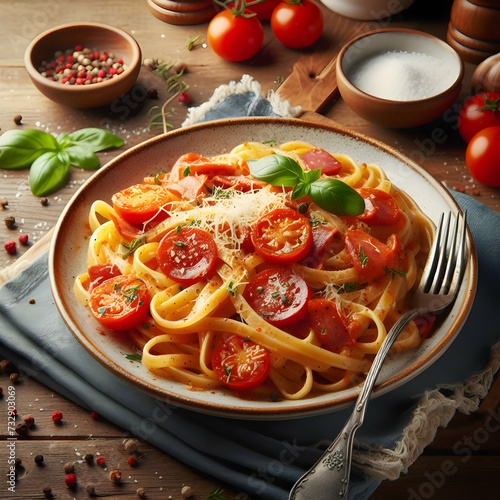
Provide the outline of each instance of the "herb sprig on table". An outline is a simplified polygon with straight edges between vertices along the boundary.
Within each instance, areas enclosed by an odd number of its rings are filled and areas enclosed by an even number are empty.
[[[97,128],[84,128],[69,134],[63,133],[57,137],[37,129],[9,130],[0,136],[0,169],[30,169],[29,176],[29,183],[32,193],[37,196],[45,196],[54,192],[63,187],[67,183],[71,165],[86,170],[97,170],[100,166],[100,162],[95,153],[109,148],[123,146],[124,141],[110,132]]]

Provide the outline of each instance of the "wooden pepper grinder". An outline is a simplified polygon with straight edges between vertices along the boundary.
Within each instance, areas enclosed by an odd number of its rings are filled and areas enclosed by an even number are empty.
[[[150,12],[159,19],[169,24],[180,25],[191,25],[204,23],[209,21],[217,12],[213,0],[147,0],[147,2]]]
[[[477,64],[488,57],[500,51],[500,0],[454,0],[451,11],[447,34],[447,41],[461,56],[463,60]]]

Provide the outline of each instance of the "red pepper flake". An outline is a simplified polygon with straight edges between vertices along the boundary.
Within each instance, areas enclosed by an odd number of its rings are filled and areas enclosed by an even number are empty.
[[[21,244],[26,245],[28,242],[28,235],[25,233],[21,233],[20,235],[19,233],[18,239]]]
[[[96,461],[97,465],[103,465],[105,462],[105,458],[102,456],[98,456],[100,457],[97,457]]]
[[[61,421],[63,417],[63,415],[61,411],[54,411],[52,415],[52,420],[57,423]]]
[[[95,411],[92,411],[91,413],[91,417],[93,420],[97,420],[99,418],[99,414]]]
[[[68,487],[72,487],[76,485],[77,481],[77,478],[75,474],[71,473],[69,474],[67,474],[65,478],[65,483]]]
[[[129,465],[129,466],[133,467],[136,463],[136,459],[135,458],[131,456],[132,457],[129,457],[127,461]]]
[[[8,241],[4,243],[4,248],[9,254],[13,254],[16,253],[17,250],[15,241],[11,240]]]

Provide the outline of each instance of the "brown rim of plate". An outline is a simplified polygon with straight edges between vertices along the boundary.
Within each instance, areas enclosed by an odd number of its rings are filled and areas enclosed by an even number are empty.
[[[148,384],[138,377],[125,370],[105,355],[96,351],[96,347],[73,319],[71,312],[64,303],[59,286],[62,272],[59,267],[50,265],[60,250],[61,238],[57,238],[58,233],[66,226],[65,221],[74,210],[73,201],[83,195],[109,171],[117,167],[123,160],[172,137],[180,136],[208,128],[221,128],[230,127],[236,124],[266,124],[277,123],[284,125],[312,128],[349,136],[381,150],[402,162],[430,183],[441,195],[448,205],[456,210],[460,210],[459,206],[446,188],[436,179],[408,157],[395,149],[377,140],[337,125],[331,125],[303,120],[265,117],[248,117],[202,123],[175,130],[148,140],[126,151],[112,160],[93,175],[77,192],[64,210],[56,226],[49,256],[49,266],[54,271],[49,275],[56,305],[65,323],[76,338],[92,356],[114,374],[143,391],[172,405],[211,414],[227,416],[232,418],[285,419],[317,414],[340,409],[355,401],[359,393],[357,390],[334,401],[315,401],[314,397],[299,407],[276,407],[271,404],[266,408],[210,403],[179,395],[163,389],[155,384]],[[444,353],[460,330],[471,308],[477,283],[477,260],[470,230],[466,229],[470,252],[468,264],[468,286],[464,293],[464,299],[450,327],[437,346],[425,353],[420,359],[376,387],[373,392],[374,396],[383,394],[396,387],[417,375]]]

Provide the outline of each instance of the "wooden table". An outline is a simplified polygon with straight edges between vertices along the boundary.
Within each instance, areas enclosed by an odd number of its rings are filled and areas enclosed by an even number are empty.
[[[294,51],[284,48],[273,36],[268,24],[264,25],[265,35],[263,49],[252,61],[236,64],[220,60],[207,45],[206,25],[176,26],[163,23],[149,13],[146,3],[133,0],[99,1],[20,0],[13,2],[2,0],[0,25],[0,132],[16,128],[14,116],[22,115],[22,128],[34,128],[57,134],[91,126],[106,128],[125,139],[125,146],[117,151],[99,153],[102,165],[124,150],[161,133],[162,127],[148,128],[151,108],[164,102],[169,96],[164,81],[143,67],[138,81],[141,91],[117,112],[69,109],[56,104],[41,95],[31,83],[23,66],[24,50],[38,33],[56,25],[79,21],[101,21],[121,27],[133,35],[141,46],[144,58],[155,57],[165,62],[183,61],[188,67],[184,81],[190,85],[191,106],[205,102],[217,87],[248,74],[261,83],[263,91],[276,90],[292,72],[295,63],[331,57],[347,39],[349,30],[375,28],[389,25],[423,30],[444,38],[452,0],[437,2],[418,0],[413,7],[389,20],[359,24],[324,9],[326,23],[323,37],[313,50]],[[205,499],[213,487],[226,487],[200,475],[163,454],[150,445],[140,442],[141,460],[133,469],[126,462],[129,455],[122,444],[125,433],[111,422],[92,419],[89,413],[31,379],[22,377],[15,385],[16,406],[20,415],[33,414],[36,426],[16,443],[16,454],[23,463],[14,493],[8,492],[3,482],[0,498],[23,499],[43,498],[42,487],[51,485],[56,498],[87,498],[86,483],[96,483],[96,494],[108,498],[136,498],[136,488],[145,487],[149,499],[171,498],[180,500],[182,485],[191,485],[196,499]],[[497,410],[498,400],[495,391],[491,391],[478,412],[469,416],[456,415],[446,429],[440,430],[435,439],[406,475],[394,482],[384,482],[374,495],[374,499],[433,498],[496,498],[500,460],[500,433],[492,432],[485,443],[474,442],[475,433],[484,426],[489,410]],[[464,159],[465,147],[456,130],[456,109],[427,126],[409,130],[383,129],[365,121],[352,112],[340,98],[323,106],[322,114],[347,127],[385,142],[418,161],[425,169],[452,188],[463,190],[495,210],[500,210],[499,191],[476,184],[467,172]],[[73,168],[67,187],[47,197],[48,204],[44,206],[29,190],[27,171],[1,171],[0,195],[4,208],[0,215],[16,217],[16,225],[12,230],[0,223],[0,241],[15,240],[20,232],[28,233],[30,245],[36,244],[54,225],[63,208],[77,188],[89,177],[90,173]],[[123,469],[124,479],[120,488],[107,480],[107,472],[99,466],[77,463],[79,482],[76,490],[68,490],[63,483],[65,461],[82,462],[84,454],[105,455],[107,466]],[[18,252],[12,256],[0,249],[0,269],[24,258],[29,247],[18,244]],[[174,101],[169,122],[177,129],[186,117],[187,107]],[[439,471],[448,459],[456,465],[456,473],[442,481]],[[468,95],[473,65],[466,63],[466,75],[460,102]],[[55,426],[50,418],[55,409],[64,413],[64,425]],[[456,451],[462,442],[470,442],[471,456],[464,457]],[[144,92],[151,88],[158,89],[159,100],[147,99]],[[0,422],[7,422],[5,397],[0,403]],[[0,385],[5,391],[10,382],[7,375],[0,374]],[[7,460],[1,457],[0,470],[5,479]],[[44,455],[44,466],[36,466],[34,456]],[[186,43],[199,35],[199,39],[189,51]],[[6,425],[2,424],[0,439],[5,439]],[[7,456],[4,442],[0,457]]]

